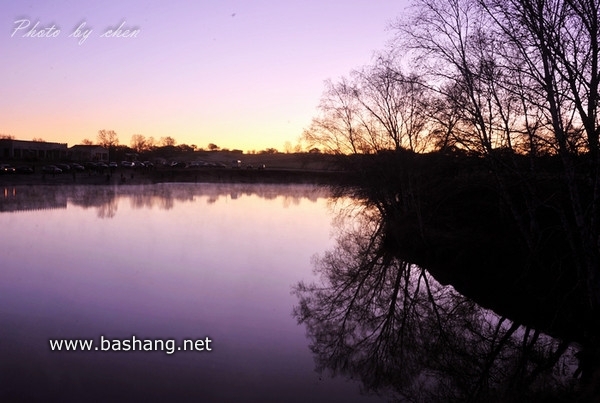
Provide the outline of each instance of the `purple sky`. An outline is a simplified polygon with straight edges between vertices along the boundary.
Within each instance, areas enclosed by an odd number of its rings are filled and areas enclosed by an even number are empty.
[[[282,150],[286,140],[294,144],[315,115],[325,79],[338,78],[370,62],[374,51],[383,49],[392,35],[387,29],[390,22],[405,11],[409,0],[345,1],[304,0],[282,1],[141,1],[127,0],[109,3],[94,1],[1,1],[0,66],[0,132],[26,141],[34,138],[75,144],[86,138],[95,141],[99,129],[111,129],[117,132],[121,144],[129,145],[133,133],[159,139],[168,135],[183,143],[205,147],[212,142],[222,147],[256,150],[272,147]],[[135,38],[100,37],[109,29],[115,29],[124,22],[123,29],[140,29]],[[25,37],[38,21],[37,30],[54,26],[58,37]],[[70,35],[84,22],[83,29],[93,30],[83,42]],[[21,20],[29,21],[29,27],[17,30]]]

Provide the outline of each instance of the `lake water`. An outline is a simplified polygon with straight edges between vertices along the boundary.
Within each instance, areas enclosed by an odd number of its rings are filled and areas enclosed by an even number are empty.
[[[91,187],[0,187],[0,243],[2,250],[0,275],[0,401],[58,400],[63,401],[192,401],[215,402],[279,401],[292,402],[364,402],[380,400],[359,394],[359,383],[317,374],[304,327],[298,325],[291,314],[297,299],[290,291],[297,282],[313,280],[311,257],[332,247],[332,218],[326,189],[302,185],[168,184],[145,186]],[[103,351],[107,345],[125,350],[125,341],[135,338],[139,340],[163,340],[163,351]],[[92,351],[51,351],[50,340],[93,340]],[[197,345],[202,351],[177,351],[185,339],[203,341]]]

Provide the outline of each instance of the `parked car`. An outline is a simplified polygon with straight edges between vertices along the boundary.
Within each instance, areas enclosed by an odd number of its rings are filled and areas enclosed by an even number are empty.
[[[192,161],[185,167],[188,168],[199,168],[207,166],[207,163],[203,161]]]
[[[48,165],[43,167],[42,166],[42,171],[45,173],[57,174],[62,173],[62,170],[56,166],[54,165]]]
[[[72,163],[71,165],[71,169],[78,171],[84,171],[85,169],[85,167],[77,163]]]
[[[29,166],[20,166],[16,167],[16,173],[27,174],[33,174],[34,172],[33,168]]]
[[[8,164],[0,164],[0,173],[15,173],[15,168]]]
[[[58,163],[60,164],[56,164],[55,166],[60,169],[64,172],[66,171],[70,171],[71,168],[70,165],[63,163]]]

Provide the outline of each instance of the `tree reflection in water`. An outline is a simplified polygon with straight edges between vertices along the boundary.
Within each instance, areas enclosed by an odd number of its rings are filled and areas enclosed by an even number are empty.
[[[567,342],[560,342],[529,327],[522,326],[481,307],[449,286],[442,286],[423,269],[395,257],[386,244],[386,225],[377,209],[365,207],[357,210],[340,209],[337,220],[338,233],[336,248],[314,259],[314,264],[320,283],[300,283],[293,289],[299,300],[293,314],[306,328],[318,371],[360,379],[366,391],[383,395],[401,401],[512,401],[525,399],[567,401],[574,389],[575,357]]]

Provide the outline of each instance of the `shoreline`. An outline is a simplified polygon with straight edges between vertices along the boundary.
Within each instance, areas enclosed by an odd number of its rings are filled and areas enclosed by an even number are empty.
[[[38,172],[29,174],[13,173],[0,175],[0,186],[30,185],[28,186],[42,185],[146,185],[150,184],[180,182],[187,183],[282,183],[329,185],[339,184],[347,181],[349,173],[341,171],[315,170],[265,169],[201,168],[194,169],[178,168],[133,169],[120,167],[110,172],[84,172],[52,174]]]

